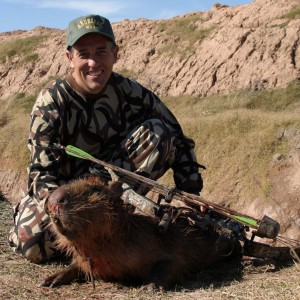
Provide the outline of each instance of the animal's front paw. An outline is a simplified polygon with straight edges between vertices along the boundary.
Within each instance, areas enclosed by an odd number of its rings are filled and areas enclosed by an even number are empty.
[[[49,287],[53,288],[62,285],[61,283],[61,279],[59,275],[61,273],[57,273],[51,276],[46,277],[43,281],[36,285],[39,287]]]
[[[71,266],[60,272],[56,273],[53,275],[46,277],[42,282],[37,285],[39,287],[48,287],[52,288],[61,286],[62,285],[70,284],[72,282],[76,280],[82,279],[82,277],[78,268],[71,265]]]

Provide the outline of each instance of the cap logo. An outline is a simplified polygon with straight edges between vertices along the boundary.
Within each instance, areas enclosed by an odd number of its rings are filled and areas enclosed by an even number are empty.
[[[105,18],[98,15],[89,15],[85,16],[79,17],[71,21],[68,26],[66,38],[67,38],[67,47],[72,47],[76,43],[78,39],[89,33],[95,33],[100,34],[109,39],[115,43],[114,34],[109,20]]]
[[[104,22],[101,20],[97,20],[94,18],[86,18],[82,20],[80,20],[79,24],[77,24],[78,29],[80,29],[85,26],[86,29],[94,29],[98,27],[101,27]]]

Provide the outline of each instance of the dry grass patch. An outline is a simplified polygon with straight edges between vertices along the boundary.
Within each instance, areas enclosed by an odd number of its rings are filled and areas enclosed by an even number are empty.
[[[223,182],[231,180],[232,190],[231,198],[236,199],[243,197],[250,199],[258,195],[267,199],[270,188],[267,173],[268,167],[276,153],[280,154],[282,158],[285,158],[289,150],[287,139],[282,138],[282,132],[290,128],[300,128],[299,114],[300,110],[300,84],[294,84],[287,88],[271,92],[242,92],[225,96],[215,96],[204,98],[172,98],[166,99],[166,104],[174,113],[181,123],[186,134],[194,139],[196,143],[196,151],[199,161],[207,167],[205,173],[205,186],[204,193],[208,194]]]
[[[5,106],[2,106],[2,110],[0,110],[0,131],[0,160],[5,161],[9,164],[12,169],[25,171],[29,161],[29,153],[27,147],[26,148],[29,129],[29,124],[30,120],[29,115],[35,100],[35,96],[27,96],[23,94],[18,94],[9,101],[7,101]]]
[[[278,300],[292,300],[299,299],[300,293],[300,267],[296,265],[275,266],[273,262],[258,260],[245,259],[241,268],[237,269],[230,265],[224,265],[199,273],[193,279],[166,292],[149,292],[138,287],[130,287],[115,283],[106,283],[97,279],[95,291],[90,283],[80,284],[76,283],[58,288],[40,288],[36,285],[47,276],[65,267],[67,263],[61,262],[54,262],[43,265],[36,265],[27,262],[19,255],[13,253],[7,243],[7,235],[12,224],[11,205],[4,199],[0,199],[0,298],[13,300],[22,299],[49,299],[53,300],[60,299],[143,299],[172,299],[176,300],[199,299],[240,299],[255,300],[272,298]]]
[[[279,133],[288,128],[300,128],[299,114],[300,112],[299,85],[294,86],[269,93],[265,92],[245,92],[232,95],[201,98],[170,98],[165,101],[180,121],[186,133],[196,141],[196,151],[200,162],[206,165],[205,180],[205,193],[214,189],[219,182],[226,179],[233,181],[235,193],[250,195],[257,192],[253,185],[261,185],[261,193],[267,198],[268,190],[266,168],[272,160],[275,153],[280,153],[284,156],[288,150],[287,142]],[[298,265],[275,266],[274,262],[259,260],[245,259],[241,268],[235,270],[229,265],[201,272],[191,280],[165,293],[152,293],[133,287],[128,287],[114,283],[96,282],[96,289],[93,291],[91,284],[74,284],[56,289],[40,288],[36,286],[44,277],[65,267],[65,263],[55,262],[45,265],[36,265],[28,263],[21,257],[13,253],[7,244],[7,235],[12,223],[11,206],[5,199],[4,195],[0,192],[0,299],[149,299],[263,299],[270,298],[282,300],[300,299],[300,271]],[[0,132],[0,159],[7,162],[10,156],[12,169],[25,168],[27,164],[28,151],[26,145],[29,123],[29,115],[34,99],[20,93],[6,106],[0,112],[0,116],[4,116]],[[169,172],[166,177],[168,182],[173,181]],[[271,98],[263,104],[267,96]],[[271,101],[272,96],[277,101]]]
[[[160,54],[167,53],[167,55],[172,55],[176,53],[179,53],[182,59],[196,52],[196,47],[195,45],[200,43],[212,33],[215,29],[215,27],[207,28],[201,28],[201,23],[204,21],[197,15],[192,15],[181,18],[176,18],[169,20],[164,20],[157,23],[158,31],[166,32],[171,39],[167,42],[165,46],[158,50]]]
[[[265,91],[256,92],[246,91],[224,96],[213,96],[205,98],[189,97],[168,98],[164,101],[180,121],[186,134],[194,139],[196,143],[196,150],[199,161],[207,167],[205,174],[205,192],[210,193],[220,182],[234,178],[235,192],[232,197],[236,199],[240,196],[252,197],[259,191],[262,197],[267,197],[270,188],[267,175],[267,167],[272,161],[274,154],[278,153],[284,158],[288,151],[287,139],[281,138],[281,132],[289,128],[300,128],[299,112],[300,108],[300,83],[294,83],[287,88],[269,92]],[[29,127],[29,114],[36,97],[19,93],[2,107],[0,111],[0,157],[2,161],[10,156],[12,168],[25,171],[28,164],[29,154],[26,146]],[[169,173],[166,177],[168,182],[172,184],[172,177]]]
[[[22,64],[37,60],[39,55],[33,52],[37,49],[40,44],[46,39],[46,36],[40,35],[42,36],[34,36],[21,39],[13,40],[9,42],[0,45],[0,63],[11,63],[14,61],[18,64]]]
[[[289,20],[298,19],[300,18],[300,6],[297,6],[293,8],[282,16],[282,18],[289,19]]]
[[[119,70],[118,69],[118,74],[119,72],[122,76],[127,77],[131,79],[136,80],[138,78],[138,74],[132,70],[130,70],[126,68],[123,69]]]
[[[6,166],[10,163],[11,169],[20,170],[25,172],[29,162],[29,152],[27,146],[27,141],[29,133],[30,119],[30,114],[38,93],[48,82],[54,79],[54,77],[50,77],[47,81],[43,82],[36,87],[34,94],[30,95],[23,93],[18,93],[13,97],[2,101],[2,105],[0,108],[0,161],[6,161]]]

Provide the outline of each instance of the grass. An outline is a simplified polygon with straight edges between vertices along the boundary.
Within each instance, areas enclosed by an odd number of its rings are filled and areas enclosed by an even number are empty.
[[[0,160],[3,160],[8,157],[10,158],[10,165],[12,169],[25,172],[29,162],[29,153],[26,145],[29,131],[30,113],[36,97],[32,95],[26,96],[25,94],[19,93],[8,102],[6,106],[3,106],[0,110]]]
[[[300,17],[300,6],[297,6],[293,8],[282,16],[282,18],[290,20],[299,19]]]
[[[31,111],[36,98],[36,96],[34,95],[30,95],[26,96],[25,94],[17,94],[17,95],[13,101],[11,108],[12,113],[15,114],[19,112],[19,113],[23,113],[29,115],[29,114]]]
[[[227,96],[212,96],[204,98],[194,97],[188,97],[168,98],[163,100],[177,117],[182,125],[185,133],[196,141],[196,151],[199,161],[208,168],[205,172],[206,182],[205,190],[209,193],[220,183],[229,178],[235,178],[236,185],[234,198],[244,196],[252,198],[259,189],[262,196],[267,198],[270,187],[268,180],[267,168],[277,152],[285,159],[288,151],[287,140],[278,138],[279,132],[292,127],[300,128],[300,121],[298,116],[300,99],[300,84],[296,82],[285,88],[272,91],[241,91]],[[19,93],[11,100],[9,105],[0,109],[0,160],[8,156],[12,157],[12,167],[18,170],[25,170],[28,163],[29,155],[26,145],[29,127],[29,115],[36,96]],[[166,174],[166,182],[172,182],[172,176]]]
[[[283,111],[287,109],[293,109],[293,105],[297,106],[300,98],[300,82],[293,82],[285,89],[281,89],[270,91],[260,91],[250,92],[246,93],[244,97],[246,102],[245,108],[254,109],[259,109],[263,111],[272,111],[274,112],[279,111]]]
[[[194,53],[196,49],[195,44],[200,42],[207,37],[214,31],[215,27],[199,29],[199,23],[201,24],[202,20],[197,16],[188,16],[188,17],[177,19],[161,21],[156,25],[158,26],[157,30],[160,31],[166,32],[168,36],[174,37],[172,40],[159,50],[160,55],[161,54],[165,53],[169,55],[176,53],[176,52],[180,54],[181,58],[184,58]]]
[[[167,292],[152,292],[134,287],[128,287],[115,283],[107,283],[97,279],[95,291],[90,283],[84,284],[73,284],[59,288],[42,288],[36,287],[44,278],[64,268],[64,263],[56,261],[43,265],[37,265],[29,263],[20,256],[12,252],[7,243],[7,235],[12,225],[11,205],[6,201],[0,200],[0,298],[13,300],[22,299],[26,300],[33,299],[109,299],[151,299],[155,300],[162,299],[182,300],[193,299],[227,299],[256,300],[272,298],[279,300],[290,300],[299,299],[300,293],[300,271],[299,266],[292,264],[280,265],[276,266],[273,262],[254,259],[244,259],[242,266],[239,269],[227,264],[216,267],[206,271],[201,271],[193,278]]]
[[[134,71],[124,68],[125,69],[118,70],[118,74],[119,72],[122,76],[130,78],[134,80],[135,80],[139,77],[138,76]]]
[[[233,199],[245,198],[250,199],[258,195],[267,199],[270,188],[267,170],[275,154],[280,154],[284,159],[289,151],[288,142],[285,138],[281,138],[279,133],[290,128],[300,128],[299,112],[300,108],[300,83],[293,83],[289,87],[269,92],[265,91],[243,91],[225,96],[213,96],[205,98],[196,98],[186,97],[165,99],[166,104],[175,114],[181,123],[185,133],[196,141],[196,152],[199,162],[206,166],[205,177],[205,193],[209,194],[221,184],[230,180],[234,186],[232,194]]]
[[[8,118],[9,120],[7,113],[5,112],[1,112],[0,117],[0,128],[5,126],[8,122]]]
[[[207,167],[205,174],[205,190],[207,194],[211,193],[217,186],[227,180],[234,178],[235,188],[231,198],[236,199],[243,197],[247,199],[258,195],[267,199],[271,188],[267,172],[268,166],[277,152],[281,157],[286,158],[288,151],[288,143],[286,139],[279,139],[278,133],[292,127],[300,128],[300,122],[298,117],[300,97],[300,84],[296,82],[285,88],[272,91],[241,91],[227,96],[211,96],[206,98],[188,97],[169,98],[164,101],[177,117],[182,125],[185,133],[196,141],[196,151],[199,161]],[[36,96],[19,93],[13,99],[8,107],[0,112],[0,160],[10,155],[12,167],[17,170],[25,170],[28,164],[29,155],[26,145],[29,127],[29,115]],[[172,184],[172,175],[168,174],[165,176],[167,183]]]
[[[196,141],[196,152],[200,162],[206,165],[205,180],[205,193],[208,193],[217,187],[220,182],[233,179],[234,189],[237,197],[244,195],[249,198],[260,191],[267,200],[270,185],[266,171],[275,153],[279,153],[284,157],[289,152],[288,141],[278,133],[289,128],[300,128],[299,114],[300,110],[300,83],[293,83],[288,88],[271,91],[242,91],[226,96],[211,96],[206,98],[186,97],[164,99],[166,104],[174,113],[181,123],[186,134]],[[114,283],[96,282],[96,290],[92,289],[91,284],[74,284],[57,289],[37,288],[36,284],[47,276],[64,268],[65,264],[54,262],[44,265],[36,265],[28,263],[20,256],[13,253],[7,244],[7,235],[12,224],[11,205],[6,201],[4,193],[0,192],[0,298],[7,299],[149,299],[261,299],[271,298],[286,300],[299,299],[300,274],[299,265],[276,266],[271,262],[245,259],[241,270],[232,270],[228,266],[201,272],[194,278],[168,292],[160,292],[152,293],[132,287],[127,287]],[[0,108],[0,160],[7,162],[10,157],[11,169],[25,170],[28,162],[28,151],[26,146],[29,124],[29,115],[35,96],[19,93],[6,105]],[[259,184],[260,190],[256,189]]]
[[[8,123],[4,126],[0,128],[0,160],[6,160],[9,158],[8,166],[17,171],[22,171],[26,172],[26,168],[29,162],[29,153],[27,147],[27,141],[29,126],[29,116],[23,113],[19,113],[18,115],[10,116]]]
[[[21,39],[14,40],[0,45],[0,63],[12,63],[14,58],[19,58],[17,64],[24,64],[32,61],[36,61],[38,58],[38,54],[34,52],[43,41],[45,40],[46,36],[40,35],[42,36],[34,36]]]
[[[50,78],[36,86],[34,94],[28,95],[24,93],[18,93],[6,101],[3,101],[4,105],[0,108],[0,161],[6,157],[10,157],[10,164],[13,169],[20,171],[25,172],[29,162],[29,154],[27,146],[27,140],[29,132],[30,118],[30,114],[36,98],[41,89],[50,81],[56,78],[51,76]]]

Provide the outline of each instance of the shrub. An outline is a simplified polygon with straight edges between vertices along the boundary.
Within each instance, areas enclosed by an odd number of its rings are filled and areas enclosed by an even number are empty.
[[[300,6],[297,6],[293,8],[282,16],[282,18],[288,19],[290,20],[295,19],[299,19],[300,17]]]
[[[25,63],[34,59],[38,59],[38,54],[34,53],[34,50],[47,38],[44,36],[31,36],[33,37],[29,37],[21,39],[13,40],[9,42],[0,45],[0,62],[3,63],[7,62],[11,62],[14,57],[19,57],[21,63]]]
[[[171,38],[169,42],[162,48],[159,51],[160,54],[167,53],[168,55],[176,53],[176,52],[181,54],[181,58],[187,57],[189,55],[195,52],[195,43],[200,42],[207,37],[214,31],[215,27],[207,28],[199,28],[199,24],[201,24],[202,20],[199,16],[195,15],[187,17],[168,20],[160,21],[157,26],[158,26],[158,31],[164,31]],[[180,42],[180,49],[178,46]]]

